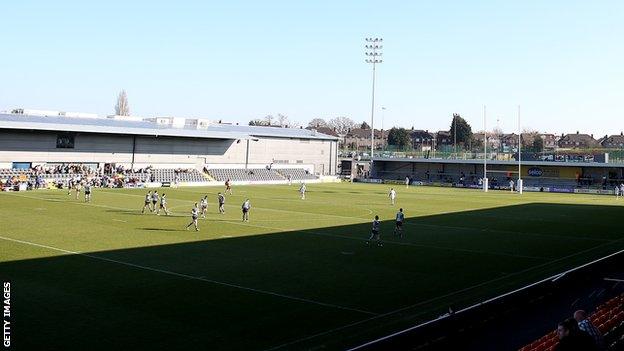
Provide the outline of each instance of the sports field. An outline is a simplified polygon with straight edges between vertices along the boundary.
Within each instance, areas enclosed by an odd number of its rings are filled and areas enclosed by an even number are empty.
[[[345,184],[308,184],[307,200],[300,200],[296,185],[234,187],[234,195],[227,195],[225,216],[217,213],[216,195],[223,187],[165,189],[173,215],[140,214],[146,190],[95,189],[92,203],[87,204],[62,189],[0,194],[0,279],[11,282],[12,342],[16,349],[61,350],[183,349],[234,350],[345,349],[443,314],[450,305],[460,308],[514,289],[624,248],[624,200],[609,196],[492,192],[441,188],[397,186],[397,205],[389,205],[389,185]],[[192,205],[205,194],[209,195],[208,218],[200,221],[200,231],[186,230]],[[366,246],[374,215],[380,215],[384,247]],[[393,237],[394,216],[400,206],[406,213],[405,238]],[[240,205],[246,197],[252,202],[250,222],[241,222]]]

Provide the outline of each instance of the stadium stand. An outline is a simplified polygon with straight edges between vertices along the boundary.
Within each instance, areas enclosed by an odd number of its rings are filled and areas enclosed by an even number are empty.
[[[21,175],[21,174],[25,174],[30,175],[30,174],[29,170],[17,169],[0,169],[0,178],[4,179],[8,178],[17,177]]]
[[[622,306],[624,305],[624,293],[609,300],[605,303],[599,306],[594,313],[589,316],[590,320],[604,336],[606,346],[608,350],[621,350],[624,346],[624,310]],[[556,329],[547,334],[519,349],[519,351],[550,351],[555,350],[558,343],[558,339]]]
[[[318,179],[318,177],[312,174],[311,174],[304,169],[298,168],[294,169],[290,169],[289,168],[285,169],[276,169],[277,172],[285,178],[287,179],[290,174],[292,180],[307,180]]]
[[[206,172],[213,178],[218,181],[224,181],[228,180],[235,181],[282,181],[286,179],[274,170],[258,168],[250,169],[219,169],[206,169]]]
[[[206,182],[207,180],[201,172],[195,169],[152,169],[151,172],[153,181],[158,182],[174,182],[177,177],[180,182]]]

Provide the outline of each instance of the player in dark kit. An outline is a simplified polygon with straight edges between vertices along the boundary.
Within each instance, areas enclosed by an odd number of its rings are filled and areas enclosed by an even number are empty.
[[[147,191],[149,192],[145,195],[144,206],[141,213],[145,213],[145,210],[146,208],[151,211],[151,202],[152,196],[151,191]]]
[[[186,229],[187,231],[191,225],[194,225],[196,231],[199,231],[198,224],[199,211],[197,202],[195,203],[193,208],[191,212],[192,220],[187,226]]]
[[[152,207],[151,212],[156,212],[157,208],[157,206],[159,199],[159,195],[157,191],[154,191],[152,195]]]
[[[403,236],[403,229],[404,215],[403,210],[404,209],[400,208],[396,215],[396,217],[394,235],[398,235],[401,239]]]
[[[245,221],[249,221],[249,212],[251,207],[249,199],[246,199],[242,205],[242,220]]]
[[[222,193],[218,193],[219,213],[224,214],[225,210],[224,209],[225,197]]]
[[[377,246],[383,246],[382,241],[381,243],[379,228],[380,230],[380,224],[379,217],[380,216],[376,215],[372,224],[372,228],[370,237],[369,238],[366,243],[368,244],[366,245],[370,245],[371,240],[375,239],[377,244]]]

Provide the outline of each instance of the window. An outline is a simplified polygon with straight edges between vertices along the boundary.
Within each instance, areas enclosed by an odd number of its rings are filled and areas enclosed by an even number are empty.
[[[13,162],[12,165],[12,169],[30,169],[32,165],[30,162]]]
[[[57,135],[56,148],[69,148],[73,149],[74,147],[74,141],[75,135],[72,133],[59,133]]]

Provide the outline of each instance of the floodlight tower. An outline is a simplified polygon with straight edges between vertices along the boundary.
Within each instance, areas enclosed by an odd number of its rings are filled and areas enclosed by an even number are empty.
[[[374,120],[375,82],[375,78],[376,64],[379,64],[383,62],[381,58],[382,54],[381,50],[384,47],[380,44],[384,41],[382,38],[366,38],[365,53],[366,57],[366,63],[372,63],[372,93],[371,116],[371,163],[373,158],[374,146]]]

